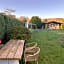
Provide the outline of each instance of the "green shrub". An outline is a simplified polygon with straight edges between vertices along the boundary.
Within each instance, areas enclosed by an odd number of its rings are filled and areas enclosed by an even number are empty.
[[[10,32],[8,32],[7,36],[9,41],[11,39],[15,39],[26,40],[27,41],[31,39],[31,32],[26,28],[22,26],[16,26],[12,28],[11,28]]]
[[[18,20],[17,19],[6,16],[4,16],[5,21],[6,25],[6,31],[8,32],[9,31],[11,27],[18,26],[23,26],[23,23]]]
[[[6,40],[7,34],[6,36],[7,32],[9,32],[11,27],[18,26],[23,26],[23,23],[18,20],[14,18],[9,17],[5,15],[0,14],[0,39],[2,40]]]
[[[3,16],[1,14],[0,17],[0,39],[3,39],[5,31],[5,21]]]

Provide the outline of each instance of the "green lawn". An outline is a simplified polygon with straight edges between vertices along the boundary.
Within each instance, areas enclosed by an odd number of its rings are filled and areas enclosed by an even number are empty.
[[[64,64],[64,43],[61,43],[60,40],[64,38],[64,33],[63,35],[64,30],[40,30],[36,31],[33,31],[32,34],[32,39],[33,43],[35,40],[40,48],[40,54],[38,60],[39,64]],[[26,64],[30,64],[32,63],[28,63]],[[35,64],[34,62],[33,64]],[[62,34],[59,34],[60,33]]]

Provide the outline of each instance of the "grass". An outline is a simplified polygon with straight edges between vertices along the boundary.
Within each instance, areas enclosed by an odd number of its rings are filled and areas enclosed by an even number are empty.
[[[30,42],[37,42],[37,43],[40,48],[40,54],[38,60],[39,64],[64,64],[64,47],[62,47],[62,43],[63,44],[62,42],[61,44],[59,40],[64,37],[64,34],[60,34],[58,33],[63,33],[64,31],[64,30],[40,30],[36,31],[33,31],[32,34],[32,41]],[[36,64],[31,62],[29,63],[29,62],[27,64]]]

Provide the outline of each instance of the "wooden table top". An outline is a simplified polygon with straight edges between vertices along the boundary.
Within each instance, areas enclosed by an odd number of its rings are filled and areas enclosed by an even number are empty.
[[[23,52],[24,42],[24,40],[11,40],[7,42],[8,43],[4,45],[0,50],[0,60],[20,60]]]

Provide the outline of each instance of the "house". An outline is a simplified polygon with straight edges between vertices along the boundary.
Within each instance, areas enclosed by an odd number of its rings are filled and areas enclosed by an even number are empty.
[[[43,27],[43,29],[64,29],[64,19],[63,18],[49,18],[49,19],[47,19],[47,20],[46,19],[42,19],[42,27]],[[45,20],[46,20],[46,21]]]

